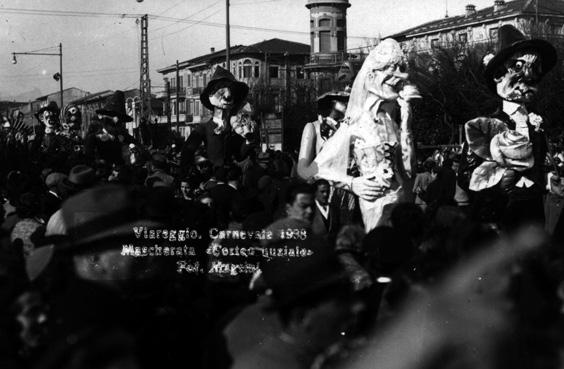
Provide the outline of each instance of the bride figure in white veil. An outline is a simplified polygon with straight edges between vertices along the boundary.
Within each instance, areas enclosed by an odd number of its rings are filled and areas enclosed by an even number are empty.
[[[411,111],[410,100],[421,97],[416,88],[407,83],[406,58],[400,46],[395,40],[386,39],[371,51],[354,81],[346,114],[345,123],[339,129],[326,143],[310,167],[311,175],[333,181],[340,186],[353,192],[359,197],[359,203],[366,231],[369,231],[378,225],[386,205],[397,202],[403,195],[402,184],[412,173],[415,168],[415,155],[411,135]],[[348,171],[353,165],[357,166],[361,176],[353,178]]]

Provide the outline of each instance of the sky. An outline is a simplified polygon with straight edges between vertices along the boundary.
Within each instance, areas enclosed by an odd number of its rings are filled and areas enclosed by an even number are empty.
[[[64,87],[76,87],[93,93],[105,90],[129,89],[139,86],[139,59],[140,29],[135,15],[148,14],[160,17],[149,21],[149,58],[152,85],[155,90],[162,88],[163,79],[156,69],[208,53],[213,46],[217,50],[225,48],[225,0],[120,0],[0,0],[0,99],[12,99],[18,97],[25,100],[58,91],[58,83],[52,77],[59,69],[59,58],[54,56],[17,56],[17,64],[12,64],[12,52],[24,52],[40,50],[47,53],[57,53],[57,44],[62,43]],[[493,4],[494,0],[349,0],[351,4],[347,14],[348,48],[358,47],[377,37],[384,37],[425,22],[444,17],[446,8],[451,16],[463,14],[464,8],[470,1],[479,9]],[[307,0],[230,0],[231,45],[257,43],[274,37],[309,44],[309,12],[305,5]],[[73,11],[103,13],[95,16],[64,16],[42,15],[45,11]],[[240,29],[237,25],[261,29]],[[34,15],[22,10],[34,10]]]

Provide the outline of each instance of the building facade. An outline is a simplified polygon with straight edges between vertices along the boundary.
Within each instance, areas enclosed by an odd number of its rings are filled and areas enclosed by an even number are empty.
[[[502,25],[512,25],[527,35],[545,38],[562,37],[564,20],[564,2],[559,0],[518,0],[512,1],[492,0],[492,6],[479,10],[472,4],[466,5],[463,14],[426,23],[390,36],[400,42],[405,50],[409,52],[423,52],[430,51],[434,48],[458,45],[473,45],[497,42],[498,30]]]
[[[283,112],[284,104],[302,99],[301,90],[306,90],[309,83],[305,70],[305,66],[310,56],[310,49],[308,45],[275,38],[251,45],[238,45],[230,48],[230,65],[226,67],[226,54],[225,50],[216,51],[212,48],[208,54],[162,68],[157,71],[163,75],[165,87],[165,92],[158,96],[163,98],[165,107],[165,114],[157,119],[160,124],[170,123],[173,130],[177,130],[182,136],[187,137],[190,132],[190,125],[207,121],[212,113],[200,103],[200,95],[218,66],[230,70],[237,80],[247,83],[251,89],[249,99],[260,112],[279,115]]]
[[[310,40],[311,54],[306,69],[315,82],[316,88],[320,94],[341,86],[337,86],[338,82],[337,76],[344,62],[348,60],[347,45],[347,9],[351,6],[348,0],[308,0],[306,6],[310,12]]]

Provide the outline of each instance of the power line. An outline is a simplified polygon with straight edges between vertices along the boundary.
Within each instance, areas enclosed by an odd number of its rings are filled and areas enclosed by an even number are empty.
[[[195,23],[189,25],[176,31],[169,33],[163,35],[157,36],[151,39],[152,40],[156,39],[157,38],[164,38],[169,36],[183,31],[187,29],[202,23],[204,20],[208,19],[213,16],[219,13],[221,11],[219,10],[211,14],[201,19],[202,20],[195,21]]]
[[[211,8],[217,5],[221,0],[217,0],[217,1],[208,6],[203,9],[192,14],[186,17],[181,19],[183,21],[187,20]],[[175,24],[176,24],[180,21],[177,21],[172,24],[171,24],[151,30],[151,32],[155,32],[162,29],[167,28],[174,25]]]
[[[23,14],[30,15],[53,16],[83,17],[109,17],[132,18],[136,18],[142,16],[142,14],[113,13],[99,12],[73,11],[56,10],[38,9],[12,8],[0,8],[0,13],[6,13]]]
[[[158,15],[162,15],[169,11],[170,10],[185,2],[185,0],[182,0],[178,1],[178,2],[174,4],[170,7],[159,13]]]
[[[132,18],[138,18],[144,15],[142,14],[113,13],[91,12],[60,11],[22,9],[18,8],[1,8],[0,13],[4,12],[11,13],[33,15],[51,16],[90,17],[109,17]],[[181,18],[168,17],[157,15],[149,15],[149,18],[154,20],[166,22],[195,24],[206,26],[224,28],[226,24],[217,22],[204,22]],[[234,25],[229,26],[233,29],[237,29],[251,31],[256,31],[271,32],[289,34],[310,35],[310,31],[301,31],[282,29],[277,29],[262,27]],[[371,38],[371,36],[348,36],[348,38],[355,39],[362,39]]]

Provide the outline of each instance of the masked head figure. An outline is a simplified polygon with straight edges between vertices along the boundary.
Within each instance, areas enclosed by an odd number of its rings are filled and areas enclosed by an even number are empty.
[[[402,183],[411,175],[414,159],[414,152],[411,140],[411,100],[420,97],[416,88],[408,83],[407,64],[406,58],[400,46],[395,40],[385,39],[368,56],[354,81],[343,125],[328,141],[316,158],[313,164],[316,176],[337,182],[357,195],[366,230],[372,230],[381,219],[385,206],[396,202],[403,196]],[[351,164],[355,164],[361,176],[353,177],[349,171]]]
[[[522,33],[512,26],[506,25],[499,28],[499,38],[496,53],[487,55],[484,59],[485,68],[484,73],[489,90],[502,99],[501,108],[491,116],[476,118],[466,123],[465,128],[468,151],[466,158],[467,164],[465,170],[470,176],[469,189],[477,192],[477,206],[481,207],[481,220],[499,223],[506,226],[514,226],[526,221],[544,221],[542,198],[545,180],[542,167],[547,148],[546,141],[542,127],[543,118],[533,111],[532,105],[538,92],[538,84],[544,76],[556,63],[557,56],[554,47],[547,41],[526,39]],[[495,204],[490,208],[482,205],[487,204]]]
[[[82,115],[79,107],[73,104],[66,105],[64,112],[64,120],[62,124],[64,131],[71,135],[80,131],[82,123]]]
[[[201,144],[205,143],[208,158],[214,166],[221,166],[230,161],[234,155],[240,151],[240,146],[244,144],[245,139],[234,132],[231,126],[231,116],[235,115],[244,105],[249,89],[245,83],[237,81],[229,71],[218,66],[207,85],[200,95],[200,102],[213,113],[210,120],[195,127],[188,138],[182,150],[181,165],[184,171],[194,163],[194,154]]]
[[[134,138],[128,133],[125,124],[134,120],[126,112],[124,91],[115,91],[114,94],[108,97],[103,107],[96,110],[98,121],[89,127],[89,132],[86,136],[85,143],[85,151],[89,161],[94,161],[105,164],[109,167],[113,164],[122,164],[129,161],[129,144],[135,143]]]
[[[58,105],[53,101],[43,104],[36,114],[37,119],[41,122],[44,127],[46,134],[56,133],[60,128],[60,122],[59,117],[60,111]]]

